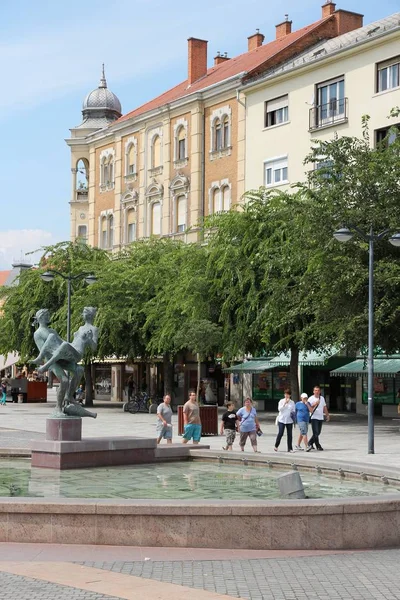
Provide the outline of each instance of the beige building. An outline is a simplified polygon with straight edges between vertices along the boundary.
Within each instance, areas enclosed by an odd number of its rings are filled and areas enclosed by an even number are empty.
[[[92,245],[112,250],[119,249],[137,239],[153,235],[171,236],[188,241],[198,239],[198,225],[206,215],[229,208],[245,192],[246,110],[238,91],[244,79],[259,76],[314,46],[321,40],[328,40],[361,26],[363,16],[344,10],[336,10],[335,5],[329,2],[323,5],[319,20],[301,29],[292,32],[292,24],[288,19],[277,25],[275,39],[264,43],[264,36],[258,31],[247,38],[247,51],[233,58],[217,53],[212,67],[208,68],[207,42],[194,38],[188,39],[188,75],[186,80],[147,103],[123,116],[119,99],[108,89],[103,70],[99,87],[86,96],[83,106],[83,122],[72,130],[67,142],[71,149],[72,192],[71,197],[71,239],[84,238]],[[253,129],[259,136],[259,127]]]
[[[137,239],[153,236],[165,236],[195,242],[199,237],[199,225],[205,216],[228,209],[240,199],[248,186],[245,182],[246,135],[250,139],[246,121],[248,110],[240,89],[245,79],[259,77],[314,46],[323,40],[327,41],[362,26],[362,15],[341,9],[328,2],[323,5],[319,19],[306,27],[292,31],[292,22],[287,18],[276,26],[275,39],[264,42],[264,35],[258,31],[244,40],[247,47],[244,53],[233,58],[219,52],[215,54],[213,66],[208,67],[207,41],[194,38],[188,39],[188,66],[187,79],[149,102],[122,116],[122,108],[117,96],[109,91],[103,70],[98,88],[88,94],[83,103],[83,122],[72,130],[67,143],[71,150],[71,239],[84,238],[89,244],[115,252]],[[98,392],[121,400],[127,370],[123,365],[99,366]],[[146,379],[148,390],[160,393],[162,386],[162,365],[142,366],[142,372],[135,372],[136,382]],[[196,364],[186,360],[183,373],[178,372],[176,397],[181,400],[196,380]],[[256,126],[255,130],[257,139],[261,131]],[[211,369],[201,374],[208,378]]]
[[[370,115],[371,144],[374,144],[385,136],[389,127],[398,123],[400,118],[387,119],[392,107],[400,106],[400,12],[330,40],[323,41],[297,56],[294,60],[287,61],[264,76],[244,84],[240,93],[246,105],[246,146],[245,189],[255,189],[263,185],[273,188],[284,188],[305,178],[303,161],[310,149],[312,141],[330,139],[334,134],[362,137],[361,119],[365,115]]]

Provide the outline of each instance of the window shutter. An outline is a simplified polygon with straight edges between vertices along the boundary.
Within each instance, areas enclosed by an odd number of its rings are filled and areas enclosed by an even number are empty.
[[[177,226],[179,231],[182,225],[183,226],[183,230],[186,226],[186,199],[183,195],[177,199]]]
[[[269,101],[267,101],[267,112],[271,112],[288,106],[288,95],[286,95]]]
[[[152,206],[152,226],[151,231],[152,235],[160,235],[161,230],[160,225],[160,219],[161,213],[160,208],[160,204],[159,202],[155,202]]]

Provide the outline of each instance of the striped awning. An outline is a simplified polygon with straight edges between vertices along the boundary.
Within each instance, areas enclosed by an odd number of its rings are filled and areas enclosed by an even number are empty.
[[[368,366],[366,358],[361,358],[347,364],[331,371],[329,375],[340,377],[353,377],[368,376]],[[394,378],[400,371],[400,357],[398,358],[375,358],[373,362],[374,372],[374,376],[392,377]]]
[[[254,373],[252,374],[261,373],[274,367],[277,365],[271,365],[271,362],[267,359],[268,360],[252,360],[246,361],[242,363],[237,364],[223,370],[226,373]]]

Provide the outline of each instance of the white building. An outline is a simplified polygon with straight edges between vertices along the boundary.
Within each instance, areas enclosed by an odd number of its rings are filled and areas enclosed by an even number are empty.
[[[332,39],[320,42],[294,59],[280,65],[258,79],[254,79],[242,87],[241,95],[245,97],[246,109],[246,147],[245,190],[255,189],[264,185],[268,187],[283,187],[305,179],[303,160],[310,150],[312,141],[330,139],[334,134],[362,137],[362,116],[370,115],[371,143],[375,143],[385,135],[389,126],[399,123],[400,117],[387,119],[392,107],[400,106],[400,12]]]

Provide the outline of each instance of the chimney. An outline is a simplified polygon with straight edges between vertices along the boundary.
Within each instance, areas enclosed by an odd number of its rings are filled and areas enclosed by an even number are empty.
[[[327,1],[322,7],[322,19],[324,19],[330,16],[335,12],[336,4],[331,1],[332,0],[327,0]]]
[[[334,16],[336,23],[337,35],[341,35],[357,29],[363,27],[363,15],[361,14],[339,9],[334,12]]]
[[[262,45],[265,38],[265,36],[259,32],[259,29],[256,29],[256,33],[251,36],[248,37],[248,51],[251,51],[261,46]]]
[[[191,37],[188,40],[188,82],[189,86],[207,74],[207,41]]]
[[[225,52],[222,56],[218,50],[216,57],[215,55],[214,60],[214,66],[216,66],[231,59],[227,56],[227,52]]]
[[[291,33],[291,31],[292,21],[288,21],[288,14],[286,14],[285,17],[285,21],[277,25],[276,26],[276,38],[277,40],[282,38]]]

